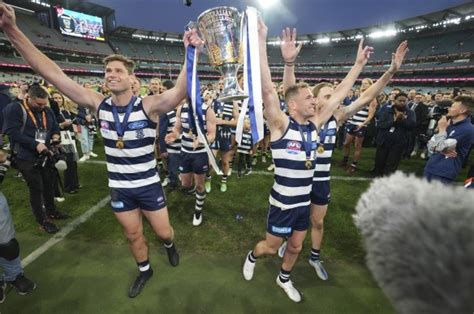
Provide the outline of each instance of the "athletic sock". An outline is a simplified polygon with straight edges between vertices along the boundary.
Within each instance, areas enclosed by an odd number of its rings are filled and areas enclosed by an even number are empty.
[[[254,254],[252,250],[248,255],[248,261],[252,263],[255,263],[257,258]]]
[[[279,278],[282,283],[285,283],[289,281],[290,277],[290,275],[291,271],[287,271],[282,268],[280,269]]]
[[[316,261],[320,259],[320,251],[321,250],[312,248],[311,250],[311,254],[310,257],[311,261]]]
[[[221,183],[224,184],[228,183],[227,182],[227,178],[229,177],[225,174],[224,174],[221,179]]]
[[[140,272],[140,276],[144,276],[146,277],[151,276],[152,272],[152,269],[148,259],[145,261],[141,262],[137,262],[137,265]]]
[[[196,192],[195,212],[197,218],[199,219],[202,211],[204,202],[206,197],[206,193],[205,191],[203,192]]]
[[[174,242],[172,240],[170,241],[164,241],[164,243],[163,244],[166,249],[169,249],[173,247],[174,246]]]

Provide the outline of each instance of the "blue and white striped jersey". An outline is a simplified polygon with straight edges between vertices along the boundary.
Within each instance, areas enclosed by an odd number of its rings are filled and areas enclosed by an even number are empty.
[[[151,120],[144,111],[141,98],[137,98],[134,104],[126,126],[123,138],[124,146],[123,150],[115,147],[118,139],[115,123],[112,111],[112,102],[110,97],[105,99],[100,105],[98,111],[99,125],[104,142],[108,174],[110,188],[134,188],[141,187],[156,183],[160,181],[156,167],[156,162],[154,152],[154,145],[156,134],[156,123]],[[124,119],[126,107],[122,107],[116,106],[121,123]]]
[[[277,141],[271,143],[272,154],[275,166],[275,181],[270,194],[269,201],[271,205],[278,207],[282,210],[288,210],[308,206],[310,205],[310,196],[315,166],[315,152],[318,141],[317,132],[314,124],[310,122],[305,125],[299,125],[293,118],[289,117],[290,121],[288,128],[282,138]],[[310,157],[312,161],[309,170],[306,166],[306,162],[307,158],[303,140],[299,128],[300,127],[303,132],[306,141],[308,141],[308,134],[310,134],[311,142],[311,153]]]

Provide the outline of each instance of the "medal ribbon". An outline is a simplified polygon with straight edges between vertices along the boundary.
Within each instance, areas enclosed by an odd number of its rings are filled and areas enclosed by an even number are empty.
[[[29,106],[26,100],[22,104],[24,108],[25,109],[32,120],[37,130],[38,129],[39,129],[37,121],[35,116]],[[45,110],[43,110],[42,113],[42,119],[43,129],[46,130],[47,126],[47,122]]]
[[[117,108],[115,104],[114,105],[112,101],[112,111],[114,119],[115,127],[118,139],[123,139],[124,134],[127,124],[130,115],[133,108],[133,106],[136,100],[136,96],[132,96],[132,97],[126,108],[126,112],[124,117],[122,123],[120,121]]]
[[[302,140],[305,151],[307,161],[311,160],[312,144],[312,136],[311,138],[312,129],[310,126],[311,124],[308,125],[307,130],[307,139],[305,139],[304,133],[301,125],[297,124],[298,125],[298,129],[301,135]]]

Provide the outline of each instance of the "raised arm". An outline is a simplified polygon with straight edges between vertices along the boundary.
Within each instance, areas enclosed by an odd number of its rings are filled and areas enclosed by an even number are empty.
[[[216,123],[216,118],[214,110],[213,110],[210,106],[206,112],[206,126],[207,132],[206,136],[209,144],[210,144],[214,142],[216,137],[216,128],[217,130]]]
[[[13,46],[20,54],[26,62],[30,65],[32,69],[53,85],[60,91],[74,102],[80,105],[86,106],[94,109],[94,112],[105,96],[90,90],[83,87],[71,79],[62,71],[58,65],[36,48],[33,44],[17,26],[15,13],[12,7],[0,1],[0,27],[3,31]]]
[[[359,43],[358,48],[356,60],[353,66],[344,79],[338,86],[329,100],[327,105],[323,107],[315,117],[314,122],[319,126],[325,123],[333,114],[339,105],[346,96],[354,84],[357,78],[368,61],[374,49],[368,46],[363,46],[364,41],[362,38]]]
[[[350,105],[343,108],[343,114],[339,117],[335,117],[340,121],[345,121],[353,115],[375,99],[383,90],[397,71],[399,70],[408,51],[408,46],[407,41],[403,41],[398,47],[395,53],[392,53],[392,59],[391,64],[388,70],[354,102]]]
[[[266,39],[268,30],[262,19],[259,19],[258,31],[259,33],[259,48],[260,58],[261,80],[263,102],[265,106],[264,114],[273,138],[279,138],[286,129],[290,120],[287,117],[280,108],[280,105],[278,95],[275,89],[271,78],[271,74],[268,62]]]
[[[185,60],[174,87],[161,94],[149,96],[143,99],[143,104],[149,114],[154,116],[169,112],[179,105],[181,101],[186,95],[186,57]],[[192,29],[185,32],[183,38],[185,49],[190,45],[194,46],[197,50],[203,43],[197,33],[196,29]]]
[[[292,31],[287,27],[282,31],[281,42],[280,49],[281,47],[281,52],[284,63],[283,86],[284,93],[287,89],[287,88],[291,86],[296,84],[295,69],[295,62],[298,55],[302,47],[302,42],[296,47],[296,30],[294,27]]]

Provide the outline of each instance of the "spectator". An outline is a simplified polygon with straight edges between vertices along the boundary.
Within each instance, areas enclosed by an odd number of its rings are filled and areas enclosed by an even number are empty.
[[[407,94],[403,93],[399,93],[395,96],[393,105],[389,105],[382,108],[379,114],[379,119],[377,125],[378,130],[376,142],[377,146],[375,160],[375,169],[374,171],[377,176],[387,175],[396,171],[403,153],[407,146],[408,142],[409,131],[413,130],[416,125],[416,120],[414,111],[408,108],[407,103]]]
[[[471,115],[474,110],[474,101],[472,97],[464,96],[458,96],[448,110],[447,116],[442,117],[438,122],[438,133],[432,137],[428,143],[428,150],[433,153],[426,165],[424,171],[424,176],[429,180],[437,180],[446,183],[451,183],[459,173],[474,141],[474,130],[471,121]]]
[[[58,92],[53,92],[52,96],[54,100],[58,105],[60,110],[60,114],[58,118],[58,123],[61,130],[61,144],[65,152],[67,168],[64,172],[64,192],[71,194],[75,194],[79,188],[79,182],[77,168],[78,153],[77,151],[74,131],[72,126],[75,118],[75,110],[77,114],[77,110],[69,100],[66,100],[62,94]]]
[[[80,129],[80,136],[81,150],[83,155],[78,162],[84,162],[92,157],[98,157],[93,151],[94,141],[94,136],[96,133],[95,119],[89,109],[83,106],[78,108],[78,113],[76,117],[76,120],[79,125]]]
[[[415,112],[416,116],[416,126],[412,133],[411,132],[410,144],[408,148],[411,157],[415,157],[420,149],[422,152],[420,157],[424,160],[425,156],[424,150],[426,145],[426,134],[429,122],[428,114],[430,109],[424,104],[422,100],[423,96],[421,93],[416,93],[415,99],[410,108]]]

